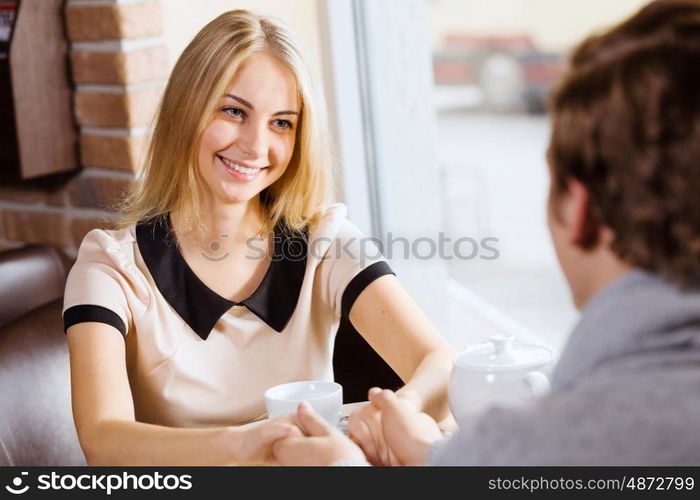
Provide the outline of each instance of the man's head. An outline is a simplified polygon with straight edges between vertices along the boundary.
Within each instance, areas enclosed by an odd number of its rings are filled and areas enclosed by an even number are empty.
[[[661,0],[649,4],[628,20],[604,33],[587,38],[573,53],[567,73],[551,100],[553,128],[548,154],[552,182],[549,199],[549,223],[560,264],[571,286],[576,304],[581,306],[604,285],[631,267],[641,268],[664,277],[680,285],[700,284],[700,0]]]

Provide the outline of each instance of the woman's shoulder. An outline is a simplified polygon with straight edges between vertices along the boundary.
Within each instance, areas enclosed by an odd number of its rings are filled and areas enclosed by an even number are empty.
[[[93,229],[86,234],[81,242],[77,257],[66,280],[63,309],[64,313],[75,306],[86,306],[88,309],[73,310],[71,319],[90,317],[87,321],[105,322],[104,311],[96,310],[102,308],[112,312],[118,316],[122,327],[118,327],[123,334],[130,322],[132,310],[142,310],[150,299],[147,282],[142,279],[142,275],[134,261],[134,227],[124,227],[119,229]]]
[[[368,244],[372,244],[360,229],[348,219],[346,206],[341,203],[335,203],[326,207],[319,216],[316,223],[309,227],[309,254],[322,261],[328,260],[332,261],[343,260],[350,256],[352,261]],[[329,251],[332,258],[328,259]]]
[[[315,223],[310,226],[309,231],[310,238],[343,238],[347,236],[361,236],[361,231],[347,218],[347,207],[342,203],[333,203],[323,208],[320,213]]]
[[[117,229],[108,229],[96,228],[89,231],[84,237],[79,247],[77,260],[104,260],[104,258],[117,261],[121,264],[126,259],[126,254],[131,253],[125,251],[133,246],[135,240],[135,224]]]

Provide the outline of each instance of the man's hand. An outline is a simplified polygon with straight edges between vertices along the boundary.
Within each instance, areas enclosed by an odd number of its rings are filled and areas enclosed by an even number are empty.
[[[392,391],[387,389],[383,390],[374,388],[369,391],[369,399],[371,404],[381,415],[381,423],[383,438],[391,453],[392,459],[399,465],[422,465],[426,462],[431,445],[437,440],[442,438],[442,434],[437,424],[430,416],[415,409],[414,405],[400,398]]]
[[[340,431],[332,426],[316,413],[312,409],[307,403],[300,403],[296,415],[298,427],[305,436],[301,437],[296,436],[276,441],[273,446],[274,461],[280,465],[329,465],[342,460],[365,461],[365,457],[361,449]]]
[[[350,415],[348,426],[348,436],[360,446],[371,465],[398,465],[398,461],[387,444],[383,433],[381,412],[375,405],[368,404]],[[420,407],[420,399],[415,393],[408,391],[397,393],[397,397],[406,402],[417,412]],[[374,391],[380,391],[376,387]]]

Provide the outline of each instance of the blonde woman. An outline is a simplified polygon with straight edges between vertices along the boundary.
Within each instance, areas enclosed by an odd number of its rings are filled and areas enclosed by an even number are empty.
[[[65,288],[64,319],[70,350],[74,417],[80,442],[89,464],[228,464],[265,462],[275,441],[299,431],[285,418],[265,421],[263,392],[273,385],[296,380],[333,378],[331,359],[334,335],[343,314],[407,384],[398,394],[439,419],[446,414],[445,390],[452,351],[401,287],[386,263],[377,253],[363,251],[360,232],[346,219],[343,205],[327,203],[331,186],[324,110],[295,37],[279,22],[239,10],[225,13],[204,27],[178,59],[164,93],[141,177],[125,203],[124,214],[116,230],[93,230],[85,237]],[[369,408],[352,417],[354,437],[372,453],[382,453],[378,416]]]

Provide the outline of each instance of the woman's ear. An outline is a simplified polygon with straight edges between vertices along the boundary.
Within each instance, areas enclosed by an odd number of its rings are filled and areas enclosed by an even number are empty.
[[[588,189],[578,180],[572,179],[568,181],[568,198],[566,205],[564,217],[567,219],[567,223],[569,230],[570,243],[584,250],[589,250],[596,246],[599,241],[601,227],[599,223],[592,213],[590,202],[590,195]]]

